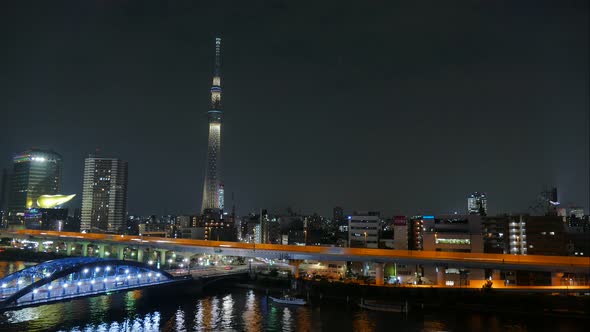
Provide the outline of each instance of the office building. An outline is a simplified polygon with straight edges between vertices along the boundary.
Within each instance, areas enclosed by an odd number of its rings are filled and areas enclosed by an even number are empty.
[[[8,190],[8,174],[7,169],[3,169],[2,174],[0,180],[0,226],[3,227],[5,226],[6,202]]]
[[[524,216],[511,216],[509,221],[508,228],[508,236],[509,234],[508,243],[509,253],[517,255],[519,254],[526,255],[527,253],[527,222]]]
[[[590,216],[583,216],[579,218],[574,215],[572,215],[566,218],[566,227],[567,251],[570,256],[590,256]]]
[[[510,251],[509,237],[510,238],[509,228],[512,218],[506,215],[501,215],[499,216],[487,216],[482,218],[482,232],[484,243],[484,252],[489,253],[508,254]]]
[[[128,166],[127,162],[116,158],[106,158],[94,156],[89,156],[85,161],[83,184],[83,189],[81,219],[81,230],[89,232],[97,232],[120,233],[126,223]]]
[[[475,214],[484,216],[487,215],[487,198],[485,193],[473,192],[467,199],[467,206],[468,214]]]
[[[475,215],[441,215],[433,218],[425,219],[424,224],[424,234],[423,247],[425,251],[467,252],[476,253],[482,253],[484,249],[482,231],[482,217]]]
[[[568,216],[574,216],[579,219],[585,218],[584,217],[584,209],[580,207],[571,207],[569,211]]]
[[[568,254],[566,244],[565,223],[562,216],[550,215],[548,216],[524,216],[523,220],[526,224],[526,236],[527,254],[532,255],[557,255],[564,256]]]
[[[393,241],[393,248],[396,250],[408,250],[408,218],[404,216],[395,216],[393,220],[393,230],[394,234]]]
[[[229,241],[235,241],[237,234],[235,227],[233,218],[222,218],[222,216],[217,209],[205,209],[201,217],[198,222],[198,227],[204,228],[204,240]]]
[[[425,215],[423,216],[415,216],[411,217],[409,223],[410,223],[410,227],[408,235],[408,244],[410,250],[423,250],[424,219],[433,219],[435,216]]]
[[[472,253],[482,253],[484,249],[482,230],[482,216],[470,214],[471,215],[442,215],[429,218],[424,220],[424,231],[423,242],[425,251],[459,252]],[[462,286],[471,285],[471,282],[477,281],[478,284],[483,284],[485,277],[485,271],[480,269],[448,268],[444,263],[437,266],[424,266],[424,277],[432,283],[442,286]]]
[[[11,222],[23,223],[24,219],[24,215],[27,209],[36,207],[38,198],[43,195],[54,195],[59,193],[61,185],[62,157],[55,152],[36,149],[33,149],[17,154],[13,158],[13,167],[7,207],[7,219]]]
[[[340,207],[334,207],[333,210],[333,221],[338,223],[339,222],[343,221],[344,219],[343,209]]]
[[[353,215],[348,217],[348,241],[349,247],[364,248],[378,248],[379,238],[379,231],[381,227],[381,220],[378,212],[355,212]]]
[[[60,231],[65,231],[68,220],[68,209],[60,208],[30,208],[25,213],[24,219],[26,228],[29,229],[43,230]]]

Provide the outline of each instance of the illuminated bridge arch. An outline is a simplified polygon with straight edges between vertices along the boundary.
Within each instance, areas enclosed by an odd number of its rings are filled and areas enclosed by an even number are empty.
[[[134,261],[88,257],[74,257],[48,261],[16,272],[0,280],[0,310],[35,305],[100,294],[110,291],[116,291],[176,282],[180,281],[168,273],[148,265]]]

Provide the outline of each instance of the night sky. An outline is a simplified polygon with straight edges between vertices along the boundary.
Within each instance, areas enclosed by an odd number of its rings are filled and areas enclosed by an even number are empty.
[[[128,210],[132,214],[170,214],[193,213],[200,209],[207,142],[207,117],[216,32],[223,38],[224,122],[222,132],[222,177],[226,190],[226,206],[232,206],[231,192],[240,215],[263,207],[278,212],[290,205],[296,211],[329,215],[337,204],[349,212],[356,210],[379,210],[384,215],[464,212],[468,192],[487,191],[490,213],[525,211],[545,185],[558,187],[562,203],[589,207],[589,90],[588,41],[589,10],[587,1],[395,1],[147,1],[143,0],[49,1],[2,0],[0,4],[0,168],[10,168],[12,155],[33,146],[54,150],[64,156],[63,193],[80,195],[71,206],[80,205],[84,157],[100,146],[103,155],[129,160]]]

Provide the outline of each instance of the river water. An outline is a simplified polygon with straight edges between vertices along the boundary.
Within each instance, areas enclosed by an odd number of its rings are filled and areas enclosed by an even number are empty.
[[[0,313],[0,331],[199,331],[492,331],[582,331],[586,321],[567,318],[545,317],[526,317],[507,315],[458,312],[452,313],[436,312],[406,315],[395,313],[372,312],[360,309],[343,301],[324,301],[301,307],[278,305],[268,299],[265,292],[231,287],[211,287],[201,292],[193,291],[188,285],[176,285],[161,289],[147,289],[117,293]],[[0,262],[0,277],[26,267],[22,262]]]

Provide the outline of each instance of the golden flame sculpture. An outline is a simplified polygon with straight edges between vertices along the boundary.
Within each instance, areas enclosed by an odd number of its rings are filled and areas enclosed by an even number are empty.
[[[74,198],[77,194],[72,194],[70,195],[41,195],[37,200],[37,206],[41,208],[53,208],[56,206],[61,205],[69,201]]]

